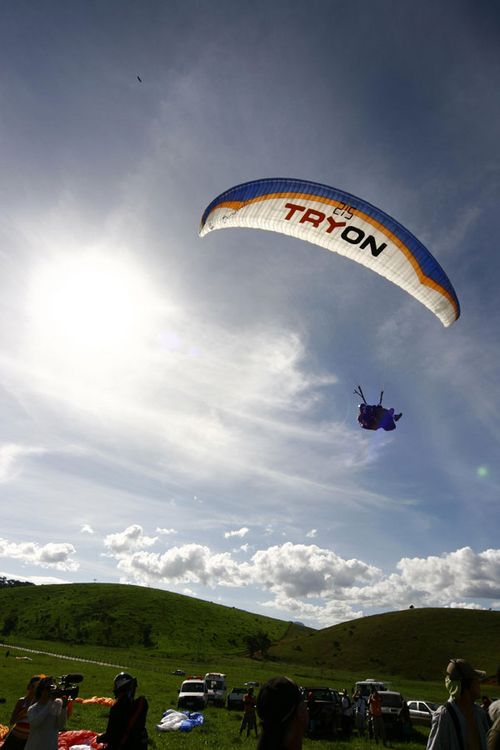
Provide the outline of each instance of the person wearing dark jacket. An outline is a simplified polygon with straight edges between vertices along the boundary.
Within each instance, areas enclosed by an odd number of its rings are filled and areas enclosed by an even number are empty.
[[[301,750],[303,737],[308,721],[308,712],[304,697],[296,683],[284,676],[271,679],[261,687],[257,699],[257,713],[262,722],[262,730],[257,746],[257,750]]]
[[[134,698],[137,686],[137,679],[126,673],[122,672],[115,677],[114,684],[114,692],[116,701],[110,710],[106,731],[101,735],[97,737],[97,741],[107,745],[107,750],[146,750],[148,742],[148,736],[146,728],[146,720],[148,709],[148,702],[144,696]]]

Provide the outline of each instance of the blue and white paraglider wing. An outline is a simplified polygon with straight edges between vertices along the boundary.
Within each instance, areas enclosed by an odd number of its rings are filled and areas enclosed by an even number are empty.
[[[447,328],[461,315],[459,301],[451,283],[440,265],[420,241],[390,216],[366,202],[340,190],[313,182],[284,178],[253,181],[233,187],[213,200],[202,215],[200,237],[216,229],[235,227],[257,228],[282,233],[308,241],[349,258],[371,269],[405,290],[433,312]]]

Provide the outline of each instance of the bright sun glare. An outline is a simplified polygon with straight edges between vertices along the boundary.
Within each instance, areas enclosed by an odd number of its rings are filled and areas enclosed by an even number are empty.
[[[30,290],[29,305],[32,329],[40,353],[77,364],[79,359],[89,362],[98,358],[101,365],[114,358],[119,360],[144,344],[145,340],[152,331],[158,310],[153,289],[141,270],[127,261],[106,256],[102,252],[85,254],[54,260],[36,269]]]

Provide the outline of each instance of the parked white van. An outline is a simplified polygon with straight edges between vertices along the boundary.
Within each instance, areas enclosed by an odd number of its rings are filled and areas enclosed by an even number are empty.
[[[208,700],[209,703],[213,703],[214,705],[223,706],[225,705],[227,688],[226,685],[226,674],[214,672],[208,672],[205,676],[205,682]]]
[[[355,682],[355,692],[359,691],[361,695],[365,697],[369,696],[372,690],[375,689],[378,691],[384,691],[388,689],[387,684],[381,681],[374,679],[370,678],[366,678],[365,680]]]

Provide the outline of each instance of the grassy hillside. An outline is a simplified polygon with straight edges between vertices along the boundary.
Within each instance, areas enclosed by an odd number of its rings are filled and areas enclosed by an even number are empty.
[[[16,639],[51,640],[76,645],[94,645],[112,647],[144,647],[166,656],[209,656],[213,654],[240,654],[246,651],[245,639],[260,632],[266,633],[270,640],[274,642],[308,629],[286,622],[164,591],[140,587],[114,584],[69,584],[0,589],[0,637],[15,643]]]
[[[412,679],[439,679],[450,657],[466,658],[489,674],[494,674],[500,659],[500,612],[436,608],[424,608],[388,613],[359,619],[297,637],[273,646],[270,651],[271,656],[297,664],[305,664],[328,669],[334,673],[340,671],[357,671],[365,677],[377,677],[399,675]]]
[[[69,584],[0,589],[0,641],[35,646],[37,640],[50,640],[65,644],[64,653],[109,661],[106,652],[118,647],[122,652],[120,664],[128,664],[126,653],[134,653],[134,660],[152,664],[161,659],[179,659],[194,665],[219,659],[247,654],[246,638],[264,632],[272,642],[269,655],[277,668],[292,665],[301,673],[313,669],[325,675],[357,674],[357,679],[367,677],[390,678],[394,676],[411,680],[439,680],[450,657],[463,657],[493,675],[500,660],[500,612],[452,609],[413,609],[362,618],[318,631],[298,625],[160,590],[114,584]]]

